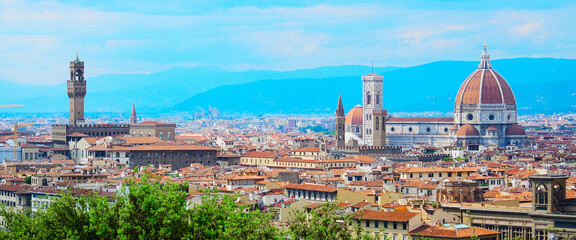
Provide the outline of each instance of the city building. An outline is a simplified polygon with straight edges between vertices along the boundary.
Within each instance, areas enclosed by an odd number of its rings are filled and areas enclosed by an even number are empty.
[[[387,143],[392,146],[411,146],[415,144],[421,144],[439,147],[451,146],[458,147],[463,147],[469,150],[479,150],[479,146],[496,145],[502,147],[513,145],[521,148],[525,146],[527,139],[525,132],[521,126],[517,124],[517,110],[515,97],[510,87],[504,78],[492,67],[485,45],[480,64],[476,70],[464,81],[456,95],[453,118],[437,117],[394,117],[384,111],[382,99],[383,76],[371,73],[362,77],[363,87],[363,105],[354,107],[344,116],[341,97],[339,100],[336,115],[336,136],[338,149],[357,145],[385,147]]]
[[[69,148],[68,144],[72,139],[71,133],[81,133],[93,137],[100,137],[127,134],[129,133],[129,125],[103,124],[86,124],[84,117],[84,99],[87,93],[86,80],[84,77],[84,61],[80,61],[77,53],[75,60],[70,62],[70,78],[67,82],[67,92],[69,99],[69,124],[56,124],[52,125],[52,134],[53,144],[55,148]]]
[[[532,194],[532,204],[525,207],[521,205],[509,206],[490,206],[487,204],[443,204],[442,208],[446,211],[461,217],[461,222],[468,225],[479,227],[500,232],[500,239],[519,237],[523,239],[568,239],[576,234],[576,198],[566,199],[566,181],[569,176],[557,174],[530,175],[530,179]]]
[[[87,93],[86,84],[86,80],[84,77],[84,62],[79,60],[78,55],[76,55],[76,59],[70,62],[70,80],[67,81],[67,91],[69,98],[69,124],[56,124],[52,125],[52,136],[54,148],[70,148],[70,142],[77,142],[83,137],[96,137],[132,135],[133,136],[155,136],[161,140],[170,141],[174,141],[176,124],[170,123],[164,123],[156,121],[147,121],[139,123],[134,104],[132,107],[131,115],[129,120],[131,124],[86,124],[84,117],[84,99]],[[77,136],[81,134],[84,136]]]

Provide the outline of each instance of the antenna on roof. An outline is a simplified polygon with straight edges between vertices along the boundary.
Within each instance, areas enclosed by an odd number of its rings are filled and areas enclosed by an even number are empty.
[[[371,72],[374,73],[373,70],[373,58],[371,61],[371,65],[372,69]]]

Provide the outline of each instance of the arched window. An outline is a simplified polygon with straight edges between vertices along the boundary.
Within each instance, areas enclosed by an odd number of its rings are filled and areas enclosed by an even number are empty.
[[[368,91],[366,94],[366,104],[371,104],[371,93]]]
[[[168,132],[167,136],[167,140],[169,141],[173,140],[171,138],[171,132]]]
[[[548,190],[546,186],[542,184],[541,184],[536,187],[536,197],[535,202],[537,211],[538,210],[545,210],[547,209],[548,197]]]
[[[376,117],[376,119],[375,130],[379,130],[379,117]]]
[[[357,125],[356,129],[356,133],[357,133],[361,132],[359,131],[359,127]]]
[[[378,92],[375,97],[375,104],[380,104],[380,95]]]
[[[120,153],[118,152],[116,152],[116,157],[120,157]]]
[[[554,205],[558,205],[562,204],[562,203],[564,199],[565,194],[561,185],[560,184],[556,184],[555,186],[554,184],[553,191]]]
[[[80,81],[84,80],[82,78],[82,71],[79,69],[77,69],[75,73],[75,79],[76,81]]]
[[[159,139],[162,140],[163,140],[163,135],[162,131],[159,135]]]

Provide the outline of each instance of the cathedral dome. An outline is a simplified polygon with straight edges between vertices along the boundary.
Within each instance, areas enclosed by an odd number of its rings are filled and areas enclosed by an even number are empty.
[[[476,128],[469,124],[467,124],[463,126],[457,131],[456,136],[464,136],[462,137],[469,136],[479,136],[479,133]]]
[[[481,56],[481,62],[476,70],[464,81],[459,90],[456,97],[455,102],[456,105],[496,104],[516,105],[515,98],[511,88],[504,78],[499,73],[492,69],[490,62],[489,63],[490,58],[486,50],[486,46],[484,46],[484,50]]]
[[[494,126],[496,125],[491,125],[485,130],[490,131],[498,131],[499,130],[498,127]]]
[[[363,123],[363,109],[361,106],[357,105],[348,112],[345,119],[345,124],[348,125],[362,125]]]
[[[520,125],[516,124],[511,124],[506,130],[506,135],[512,136],[517,135],[526,135],[525,131],[524,130]]]

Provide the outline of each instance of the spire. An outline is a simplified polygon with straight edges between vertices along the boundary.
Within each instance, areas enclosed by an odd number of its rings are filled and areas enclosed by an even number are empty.
[[[133,103],[132,110],[130,118],[130,123],[133,124],[137,123],[138,119],[137,118],[135,107],[135,106]]]
[[[76,57],[74,61],[74,62],[79,63],[80,61],[78,55],[78,51],[77,49]]]
[[[487,52],[486,48],[486,44],[485,42],[483,51],[481,55],[481,62],[478,67],[478,69],[492,69],[492,67],[490,63],[490,57],[488,53]]]
[[[336,117],[344,117],[345,115],[342,102],[341,95],[342,94],[339,94],[338,107],[337,105],[336,113]]]

